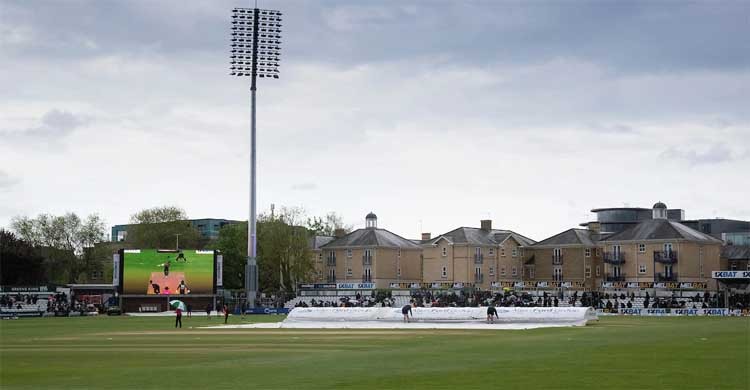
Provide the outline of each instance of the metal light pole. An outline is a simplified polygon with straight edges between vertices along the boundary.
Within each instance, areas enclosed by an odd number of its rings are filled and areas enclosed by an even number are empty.
[[[279,74],[281,19],[281,12],[274,10],[264,10],[256,8],[234,8],[232,12],[231,41],[231,58],[230,75],[240,77],[251,77],[251,142],[250,165],[250,185],[248,235],[248,249],[245,276],[245,288],[248,307],[254,307],[258,288],[256,222],[256,83],[257,77],[279,79]]]

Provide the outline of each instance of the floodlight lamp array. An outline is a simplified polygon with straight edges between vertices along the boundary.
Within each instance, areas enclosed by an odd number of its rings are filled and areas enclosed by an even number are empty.
[[[282,18],[282,13],[278,11],[246,8],[236,8],[232,10],[230,75],[237,76],[253,76],[253,68],[256,76],[263,78],[279,78],[279,70]]]

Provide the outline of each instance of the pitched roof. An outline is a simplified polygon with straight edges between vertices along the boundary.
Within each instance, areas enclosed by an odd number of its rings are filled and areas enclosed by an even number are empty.
[[[643,221],[618,233],[614,234],[601,241],[609,242],[616,241],[655,240],[662,240],[679,239],[683,240],[722,244],[721,240],[712,237],[677,222],[665,219],[653,219]]]
[[[485,230],[478,228],[464,227],[460,227],[449,232],[443,234],[425,243],[433,245],[442,238],[449,240],[452,244],[487,245],[498,245],[505,241],[508,237],[514,238],[520,245],[525,246],[531,245],[536,241],[509,230],[493,229],[489,230]]]
[[[557,246],[571,245],[590,246],[595,246],[599,235],[591,230],[585,229],[581,229],[571,228],[534,244],[532,247]]]
[[[332,236],[326,236],[316,235],[314,236],[309,238],[308,243],[309,247],[312,249],[318,249],[322,247],[324,245],[334,240],[336,238]]]
[[[358,229],[342,237],[332,240],[321,247],[326,249],[333,248],[356,247],[368,246],[412,249],[420,249],[421,247],[413,242],[387,230],[378,228],[366,228],[362,229]]]
[[[750,260],[750,246],[744,245],[728,245],[722,247],[721,252],[721,258],[732,260]]]

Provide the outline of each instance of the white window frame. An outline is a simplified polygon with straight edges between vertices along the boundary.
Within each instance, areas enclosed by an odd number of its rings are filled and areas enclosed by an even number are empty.
[[[584,256],[587,258],[591,257],[591,248],[585,248],[584,252]]]
[[[517,268],[518,267],[514,266],[512,268],[512,276],[515,277],[518,275]]]
[[[646,274],[647,270],[646,264],[639,264],[639,271],[638,269],[639,274]]]
[[[515,246],[512,250],[512,257],[518,257],[518,250]]]
[[[505,267],[501,267],[500,270],[500,275],[502,276],[506,276],[506,272]]]
[[[475,256],[481,256],[482,254],[482,248],[480,247],[475,247]]]
[[[363,273],[363,275],[367,280],[371,280],[372,279],[371,268],[367,267],[368,268],[364,268]]]
[[[494,276],[494,267],[490,266],[492,267],[489,267],[489,276]]]
[[[494,248],[490,247],[489,250],[489,256],[494,256]]]
[[[585,269],[585,277],[586,279],[590,279],[592,275],[592,271],[590,266],[586,266]]]
[[[447,247],[442,247],[442,257],[446,257],[447,255]]]
[[[638,252],[641,253],[645,253],[646,251],[646,245],[642,243],[639,243],[638,246]]]
[[[558,281],[558,280],[561,281],[562,280],[563,272],[562,266],[556,266],[554,267],[553,268],[553,280]]]
[[[347,277],[351,277],[353,276],[353,272],[352,268],[347,268]]]
[[[505,250],[504,246],[501,246],[500,249],[500,255],[501,257],[505,257],[506,256],[505,251]]]
[[[400,277],[401,277],[402,273],[400,265],[397,270],[397,276]]]
[[[348,258],[352,258],[353,254],[353,252],[351,248],[347,248],[349,249],[346,249],[346,257]]]
[[[447,268],[446,266],[442,266],[441,273],[441,277],[443,278],[447,278]]]
[[[397,251],[397,257],[400,258],[401,256],[401,248],[398,248]]]

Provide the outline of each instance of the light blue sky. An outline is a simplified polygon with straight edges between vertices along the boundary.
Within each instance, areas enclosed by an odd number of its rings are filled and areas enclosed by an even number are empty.
[[[355,226],[364,225],[364,215],[371,210],[380,216],[380,226],[412,239],[421,229],[437,234],[490,217],[496,227],[511,229],[539,240],[591,218],[589,208],[627,205],[648,207],[658,200],[685,210],[689,218],[725,217],[750,220],[750,27],[748,2],[466,2],[259,2],[259,6],[284,11],[282,79],[259,83],[259,206],[303,206],[312,216],[336,210]],[[178,1],[0,1],[0,227],[16,214],[99,212],[111,224],[124,223],[137,209],[166,204],[180,205],[193,217],[246,218],[249,95],[245,82],[227,76],[230,8],[251,2]]]

